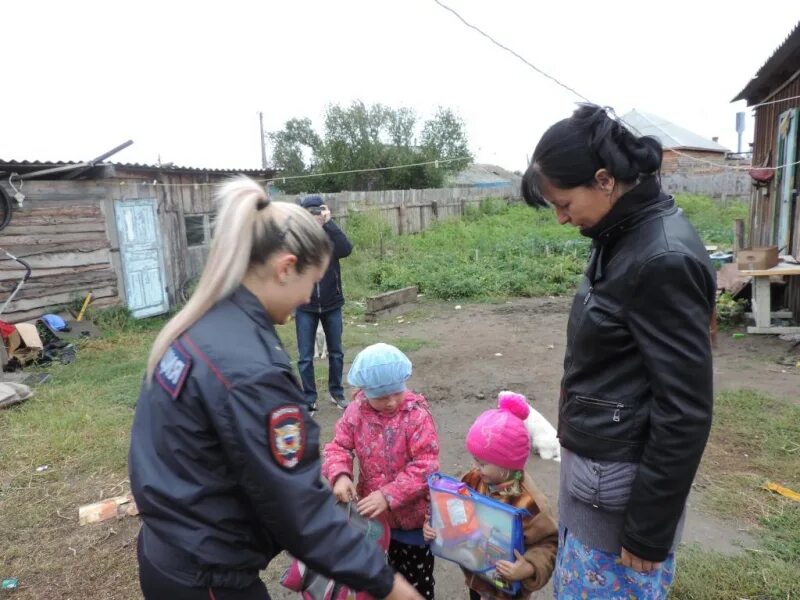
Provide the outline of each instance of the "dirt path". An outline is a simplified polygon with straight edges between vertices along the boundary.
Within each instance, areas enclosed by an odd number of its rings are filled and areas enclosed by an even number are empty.
[[[463,448],[465,431],[480,412],[492,406],[497,393],[504,388],[519,391],[534,399],[536,408],[555,424],[557,395],[561,376],[569,301],[565,299],[529,299],[500,304],[468,305],[457,311],[454,304],[425,307],[426,316],[410,319],[403,323],[381,324],[383,339],[390,342],[404,336],[427,341],[423,347],[410,355],[415,366],[411,386],[427,395],[438,424],[442,446],[441,469],[448,473],[461,474],[471,463]],[[750,336],[741,340],[721,331],[715,365],[717,389],[754,389],[797,402],[800,380],[799,370],[781,366],[774,362],[786,352],[788,345],[773,338]],[[683,541],[712,549],[734,553],[754,542],[734,524],[721,521],[701,512],[692,497]],[[533,456],[527,467],[556,507],[559,464]],[[465,597],[460,573],[454,565],[437,561],[437,597],[451,599]],[[323,427],[323,439],[330,439],[333,424],[340,413],[330,404],[321,409],[318,419]],[[270,586],[274,598],[289,598],[274,581]],[[269,573],[279,574],[281,565],[276,563]],[[552,597],[549,586],[539,597]]]

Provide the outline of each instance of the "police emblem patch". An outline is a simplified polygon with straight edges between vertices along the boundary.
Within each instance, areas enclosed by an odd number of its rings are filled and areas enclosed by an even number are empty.
[[[302,458],[304,452],[306,440],[306,432],[302,414],[299,407],[294,405],[286,405],[271,412],[269,416],[268,431],[271,451],[274,459],[282,468],[291,469],[297,466]]]
[[[161,387],[167,391],[173,399],[177,399],[182,389],[188,375],[191,369],[192,359],[177,343],[173,343],[167,350],[158,365],[155,376]]]

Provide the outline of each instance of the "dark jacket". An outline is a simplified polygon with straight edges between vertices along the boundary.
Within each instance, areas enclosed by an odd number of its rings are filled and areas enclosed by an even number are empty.
[[[323,313],[340,308],[344,305],[339,259],[345,258],[351,254],[353,246],[345,233],[330,219],[323,227],[328,235],[333,245],[333,249],[329,266],[320,282],[315,287],[310,302],[297,309],[307,312]]]
[[[662,193],[656,178],[648,178],[618,201],[607,216],[595,227],[582,233],[594,239],[588,267],[575,299],[570,316],[558,429],[561,445],[578,454],[596,460],[637,462],[639,466],[626,512],[622,545],[632,553],[647,560],[663,561],[668,553],[709,434],[713,405],[712,360],[709,325],[715,302],[715,272],[696,231],[670,197]]]
[[[243,287],[215,306],[173,344],[159,364],[152,384],[144,383],[133,423],[129,460],[130,484],[142,518],[142,551],[152,563],[187,586],[243,588],[253,582],[276,554],[284,549],[316,571],[353,588],[365,590],[377,597],[385,597],[392,588],[393,574],[378,547],[350,526],[328,488],[321,483],[318,427],[307,412],[299,386],[291,372],[290,361],[262,304]]]

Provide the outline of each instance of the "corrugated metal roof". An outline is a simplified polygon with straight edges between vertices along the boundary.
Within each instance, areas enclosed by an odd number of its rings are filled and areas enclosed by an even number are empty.
[[[208,168],[181,166],[169,163],[160,165],[141,163],[101,162],[94,166],[111,166],[122,169],[192,173],[206,173],[217,174],[240,173],[255,175],[267,173],[271,174],[276,172],[272,169],[238,169]],[[4,160],[0,158],[0,170],[6,171],[19,170],[20,173],[51,168],[73,165],[77,168],[85,163],[78,161]]]
[[[502,185],[511,185],[521,180],[521,177],[498,166],[486,164],[479,164],[473,163],[463,169],[449,178],[450,184],[459,186]]]
[[[620,118],[623,122],[633,128],[638,135],[656,137],[665,149],[688,149],[724,153],[729,152],[729,149],[716,142],[703,137],[658,116],[636,110],[632,110]]]
[[[800,22],[798,22],[783,42],[772,54],[743,89],[732,101],[747,100],[748,106],[764,100],[772,90],[781,85],[800,68]]]

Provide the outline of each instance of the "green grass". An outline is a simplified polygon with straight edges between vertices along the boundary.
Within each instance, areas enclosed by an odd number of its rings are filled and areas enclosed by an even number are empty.
[[[552,211],[531,209],[521,204],[509,204],[499,200],[488,200],[468,211],[466,218],[441,221],[418,235],[398,237],[391,234],[388,226],[369,213],[352,213],[348,219],[347,232],[356,246],[353,254],[343,262],[342,270],[346,292],[352,298],[361,298],[380,292],[415,285],[427,296],[440,299],[487,299],[499,297],[527,297],[571,294],[583,271],[590,243],[572,227],[559,225]],[[747,204],[740,202],[722,203],[702,196],[680,196],[678,202],[697,229],[705,243],[731,247],[734,219],[747,216]]]
[[[700,234],[704,243],[718,245],[730,249],[733,245],[733,224],[736,219],[747,219],[749,212],[749,204],[744,201],[728,201],[724,202],[703,196],[689,195],[681,195],[677,197],[678,203]]]
[[[368,214],[353,215],[348,222],[348,233],[353,239],[356,250],[342,265],[346,292],[359,297],[415,284],[427,296],[440,299],[554,295],[568,294],[573,290],[582,272],[590,242],[569,229],[559,226],[551,211],[535,211],[519,204],[508,206],[504,201],[483,201],[480,207],[471,209],[464,219],[446,220],[417,235],[398,237],[392,235]]]
[[[711,437],[697,481],[705,490],[705,502],[713,511],[729,520],[754,526],[761,546],[734,557],[687,547],[679,552],[676,582],[672,597],[689,600],[719,600],[731,598],[764,598],[783,600],[800,596],[800,578],[797,574],[797,567],[800,563],[800,503],[790,501],[761,488],[766,481],[775,481],[795,490],[800,490],[800,407],[752,392],[741,391],[721,393],[716,402],[714,424]]]

